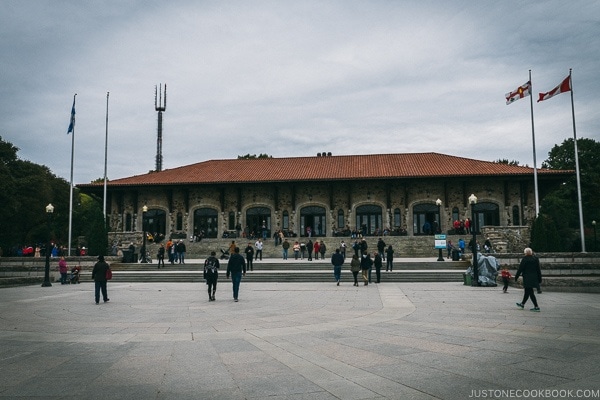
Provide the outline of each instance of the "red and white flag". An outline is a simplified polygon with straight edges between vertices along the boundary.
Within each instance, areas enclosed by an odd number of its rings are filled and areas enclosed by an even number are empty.
[[[570,76],[567,76],[559,85],[550,91],[545,93],[539,93],[539,98],[537,102],[538,102],[549,99],[554,96],[561,93],[571,91],[571,85]]]
[[[512,103],[517,100],[521,99],[531,94],[531,82],[529,81],[517,88],[516,90],[506,94],[505,96],[506,98],[506,104],[508,105]]]

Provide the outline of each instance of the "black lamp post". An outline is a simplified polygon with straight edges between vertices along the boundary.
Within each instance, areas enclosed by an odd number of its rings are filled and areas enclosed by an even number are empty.
[[[469,198],[469,202],[471,205],[471,224],[470,228],[472,232],[472,252],[473,256],[472,261],[472,265],[474,273],[473,277],[472,286],[478,286],[478,274],[477,257],[477,253],[476,224],[474,207],[477,202],[477,198],[473,193]]]
[[[436,201],[436,204],[438,208],[438,218],[439,220],[438,229],[441,234],[442,231],[442,227],[441,220],[442,222],[441,213],[441,207],[442,203],[441,199],[438,198]],[[439,248],[439,253],[437,261],[444,261],[443,254],[443,249],[441,248]]]
[[[594,233],[594,251],[597,251],[597,237],[596,226],[596,222],[594,219],[592,222]]]
[[[50,250],[51,242],[50,240],[51,236],[51,218],[55,207],[51,205],[53,204],[48,204],[45,209],[47,214],[47,219],[48,235],[46,247],[45,262],[45,269],[44,280],[41,287],[48,287],[52,286],[50,279],[50,258],[51,248]]]
[[[146,228],[146,214],[148,210],[148,208],[145,204],[142,209],[143,213],[142,214],[142,218],[143,238],[143,242],[141,250],[141,263],[148,263],[148,261],[146,255],[146,235],[147,237]]]

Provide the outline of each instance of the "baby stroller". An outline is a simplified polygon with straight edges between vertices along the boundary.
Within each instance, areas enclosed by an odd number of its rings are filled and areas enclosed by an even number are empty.
[[[221,260],[228,260],[230,256],[229,251],[227,250],[220,249],[221,253],[222,253],[220,257]]]
[[[79,284],[80,282],[80,276],[81,266],[76,266],[71,269],[71,273],[69,277],[69,283],[72,284]]]

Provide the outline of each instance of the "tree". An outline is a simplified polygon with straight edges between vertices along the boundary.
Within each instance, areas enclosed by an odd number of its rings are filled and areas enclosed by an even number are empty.
[[[560,188],[545,196],[541,206],[540,213],[551,219],[556,225],[559,236],[570,243],[565,243],[564,250],[578,250],[582,247],[576,245],[579,227],[578,198],[576,176],[567,179]],[[584,225],[589,226],[592,220],[598,221],[600,217],[600,199],[597,195],[600,191],[600,143],[592,139],[580,138],[577,142],[578,148]],[[566,170],[576,170],[575,162],[574,139],[565,139],[562,144],[554,146],[549,153],[549,158],[542,163],[543,168]]]
[[[0,229],[0,247],[4,256],[15,256],[19,247],[44,245],[48,239],[60,245],[68,246],[69,197],[70,191],[68,181],[54,175],[48,167],[18,158],[17,153],[20,149],[0,138],[0,205],[0,216],[4,229]],[[98,249],[96,254],[105,254],[107,242],[101,209],[98,200],[88,197],[83,199],[79,192],[74,191],[73,238],[80,236],[104,236],[103,241],[99,238],[93,240],[99,246],[104,246],[104,250]],[[50,219],[46,213],[45,208],[48,203],[53,203],[54,211]],[[78,207],[83,203],[84,208]]]
[[[262,153],[257,156],[256,154],[250,155],[251,154],[247,154],[243,156],[238,155],[237,159],[250,159],[271,158],[273,157],[267,154],[262,154]]]

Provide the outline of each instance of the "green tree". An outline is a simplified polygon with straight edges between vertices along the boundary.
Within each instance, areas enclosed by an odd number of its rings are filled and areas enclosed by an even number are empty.
[[[555,222],[549,217],[541,213],[533,222],[531,236],[531,247],[537,252],[551,252],[564,251],[569,249],[563,248],[565,242],[560,240],[559,234]]]
[[[0,205],[0,218],[4,229],[0,229],[0,247],[4,256],[16,255],[18,248],[25,246],[45,245],[49,237],[55,243],[66,246],[68,241],[69,209],[69,182],[54,175],[48,167],[17,158],[18,148],[0,138]],[[83,198],[76,189],[74,193],[73,229],[72,236],[75,241],[80,235],[93,238],[94,245],[99,247],[95,254],[105,254],[107,246],[106,230],[99,202],[88,196]],[[50,217],[44,209],[49,202],[54,206],[54,212]]]
[[[578,233],[579,225],[578,197],[576,177],[575,174],[567,180],[556,190],[545,196],[541,204],[540,213],[551,219],[556,225],[558,233],[565,243],[562,248],[566,250],[581,250]],[[597,195],[600,191],[600,143],[592,139],[582,138],[577,140],[578,147],[583,214],[585,227],[591,228],[591,220],[599,221],[600,216],[600,199]],[[542,167],[551,169],[576,170],[575,162],[574,139],[566,139],[562,144],[554,146],[549,153],[549,158],[542,163]]]
[[[256,154],[250,155],[249,153],[243,156],[238,155],[237,159],[250,159],[271,158],[273,157],[267,154],[262,154],[262,153],[257,156]]]

